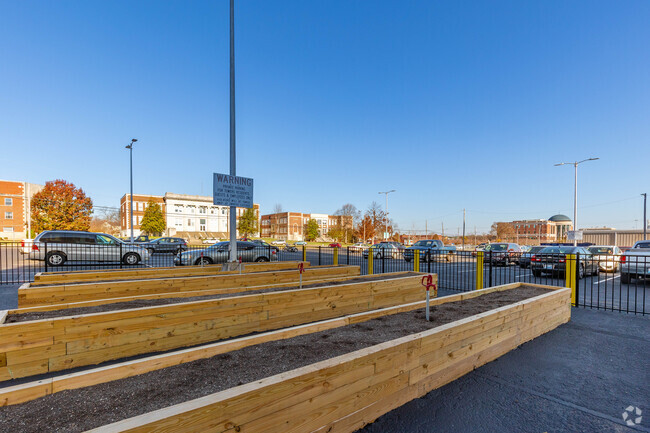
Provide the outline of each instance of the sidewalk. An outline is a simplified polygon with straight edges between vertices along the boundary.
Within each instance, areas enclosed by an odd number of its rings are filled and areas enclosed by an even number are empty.
[[[447,432],[650,432],[650,317],[627,315],[623,313],[573,308],[571,322],[522,346],[515,350],[445,386],[407,404],[385,415],[360,431],[371,433],[402,432],[414,433]],[[643,410],[641,424],[628,428],[621,415],[630,404]]]

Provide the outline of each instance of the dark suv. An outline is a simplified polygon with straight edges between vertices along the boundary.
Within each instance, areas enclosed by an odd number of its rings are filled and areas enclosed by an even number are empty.
[[[157,253],[172,253],[177,254],[180,252],[187,250],[187,243],[184,239],[180,238],[172,237],[162,237],[149,242],[143,245],[149,252],[150,254]]]
[[[502,265],[506,266],[512,263],[518,263],[522,251],[519,245],[515,243],[492,243],[486,247],[484,254],[484,263],[491,263],[497,265]]]

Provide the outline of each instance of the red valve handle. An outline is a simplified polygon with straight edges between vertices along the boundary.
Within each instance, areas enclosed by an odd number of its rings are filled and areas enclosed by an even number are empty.
[[[240,256],[238,257],[239,263],[240,265],[242,262],[242,256]]]
[[[433,282],[433,278],[432,275],[427,275],[422,277],[421,283],[428,291],[431,286],[434,286]]]
[[[298,268],[301,275],[304,271],[304,265],[301,261],[301,263],[299,263]]]

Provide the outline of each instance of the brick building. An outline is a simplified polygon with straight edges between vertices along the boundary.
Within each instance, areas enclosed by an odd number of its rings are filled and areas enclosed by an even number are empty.
[[[559,214],[553,216],[548,219],[520,220],[497,224],[504,224],[509,226],[508,230],[504,230],[507,234],[503,240],[526,243],[525,240],[528,239],[536,243],[543,242],[556,242],[565,240],[567,236],[567,232],[573,229],[573,224],[571,219],[565,215]],[[504,237],[500,233],[499,237]]]
[[[0,238],[6,238],[12,240],[19,240],[24,238],[28,238],[28,221],[30,218],[30,200],[34,194],[43,189],[42,185],[33,184],[26,182],[0,180]]]
[[[351,232],[353,228],[353,218],[349,216],[334,215],[311,213],[289,212],[284,212],[280,213],[261,215],[260,236],[266,238],[273,238],[283,240],[295,241],[304,240],[304,226],[310,219],[314,219],[317,223],[319,228],[319,236],[326,236],[330,230],[340,227],[344,230]]]

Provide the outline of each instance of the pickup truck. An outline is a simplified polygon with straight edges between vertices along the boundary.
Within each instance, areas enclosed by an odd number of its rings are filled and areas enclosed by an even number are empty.
[[[420,259],[422,262],[434,260],[442,257],[448,261],[450,260],[450,255],[455,252],[455,247],[445,247],[442,241],[438,240],[419,240],[412,246],[404,250],[403,254],[405,262],[409,262],[413,259],[415,250],[420,250]]]
[[[643,241],[637,241],[632,248],[623,253],[620,258],[620,274],[621,282],[626,284],[630,283],[633,278],[650,278],[650,241],[645,240]]]

